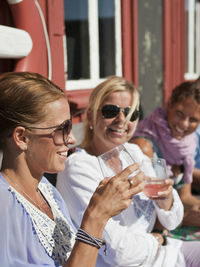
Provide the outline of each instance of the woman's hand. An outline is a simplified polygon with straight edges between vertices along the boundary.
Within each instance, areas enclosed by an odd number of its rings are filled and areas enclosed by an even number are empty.
[[[173,173],[173,177],[175,177],[184,172],[184,166],[182,165],[172,165],[171,169]]]
[[[154,232],[150,233],[155,237],[159,245],[159,247],[162,246],[162,245],[164,241],[164,240],[163,236],[159,233],[152,233]]]
[[[142,191],[144,187],[144,183],[143,181],[145,176],[142,172],[138,172],[135,176],[130,179],[131,174],[139,168],[138,164],[132,164],[117,175],[110,179],[106,178],[102,181],[101,181],[93,195],[87,208],[86,213],[95,218],[98,219],[98,222],[104,222],[104,228],[108,219],[118,214],[125,209],[130,205],[132,200],[132,196]]]
[[[154,199],[157,205],[161,208],[167,210],[171,209],[171,208],[173,204],[173,196],[172,191],[173,193],[173,187],[174,181],[171,179],[164,179],[164,182],[167,186],[167,190],[160,192],[158,192],[159,199],[157,200]]]

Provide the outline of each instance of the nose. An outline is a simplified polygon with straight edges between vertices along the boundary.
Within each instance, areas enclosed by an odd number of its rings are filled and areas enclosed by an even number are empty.
[[[72,130],[71,130],[68,136],[67,145],[70,145],[68,144],[73,145],[77,142],[77,140]]]
[[[181,122],[181,126],[185,129],[187,129],[189,126],[189,118],[185,117],[187,118],[184,118]]]
[[[123,120],[125,119],[124,109],[122,108],[120,108],[120,111],[118,115],[117,116],[118,119]]]

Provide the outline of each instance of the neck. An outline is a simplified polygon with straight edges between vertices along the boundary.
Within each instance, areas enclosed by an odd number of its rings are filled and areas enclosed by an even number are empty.
[[[38,209],[42,212],[46,214],[47,216],[53,220],[53,214],[50,207],[48,203],[38,188],[39,187],[32,188],[32,190],[27,190],[29,189],[26,185],[26,188],[23,183],[19,183],[19,185],[16,181],[15,176],[12,176],[11,178],[10,174],[8,175],[5,171],[1,173],[5,178],[8,183],[18,192],[25,198],[30,202]],[[37,184],[38,186],[38,183]]]
[[[99,142],[97,141],[96,143],[93,139],[92,142],[86,147],[85,148],[85,149],[88,153],[97,157],[102,154],[106,152],[115,147],[114,145],[112,146],[106,146],[103,144],[102,144]]]
[[[34,178],[30,173],[18,170],[14,170],[9,168],[2,168],[1,171],[2,174],[10,185],[12,186],[18,191],[19,188],[16,188],[16,184],[22,189],[28,193],[29,194],[34,195],[34,193],[38,191],[38,186],[40,179]]]
[[[18,154],[16,153],[11,153],[10,150],[8,151],[4,151],[1,169],[2,174],[4,173],[11,177],[15,182],[24,187],[26,187],[33,190],[37,188],[39,183],[42,178],[42,173],[38,172],[36,169],[30,168],[25,157],[22,152]]]

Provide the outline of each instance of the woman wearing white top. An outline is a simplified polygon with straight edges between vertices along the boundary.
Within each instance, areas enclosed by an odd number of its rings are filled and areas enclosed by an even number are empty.
[[[114,76],[109,78],[94,89],[90,97],[85,125],[85,135],[81,146],[67,159],[65,170],[58,174],[57,183],[57,187],[66,202],[68,206],[71,217],[77,228],[80,224],[84,211],[97,185],[102,179],[101,171],[98,163],[97,156],[107,151],[120,144],[124,143],[128,150],[139,164],[146,157],[137,145],[126,143],[132,136],[137,124],[139,101],[139,94],[132,84],[128,82],[123,78]],[[167,244],[166,244],[162,233],[153,232],[156,220],[165,228],[170,230],[176,227],[180,224],[183,217],[183,207],[178,195],[172,186],[174,181],[167,179],[168,189],[162,193],[163,199],[153,201],[148,198],[142,193],[138,194],[133,197],[132,205],[120,214],[110,219],[104,228],[103,236],[107,243],[107,257],[100,251],[96,267],[137,266],[152,266],[156,267],[165,266],[178,266],[183,267],[187,261],[187,256],[182,253],[183,241],[167,238]]]

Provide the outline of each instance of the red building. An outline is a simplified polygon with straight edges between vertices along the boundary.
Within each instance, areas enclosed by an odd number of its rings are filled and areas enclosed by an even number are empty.
[[[74,123],[80,122],[82,118],[82,113],[87,104],[88,98],[92,88],[106,77],[110,75],[122,75],[134,83],[141,93],[141,101],[144,114],[148,114],[157,106],[166,104],[171,91],[173,87],[186,79],[195,79],[200,71],[199,63],[200,53],[198,45],[200,32],[199,25],[200,12],[199,7],[199,1],[192,0],[103,0],[4,0],[0,2],[0,72],[13,71],[30,71],[37,72],[47,77],[60,86],[67,94],[72,108],[72,112],[77,114],[74,118]],[[16,32],[16,39],[14,39],[15,34],[5,30],[5,25],[25,32]],[[16,47],[16,54],[11,50]],[[21,54],[22,46],[24,49]]]

